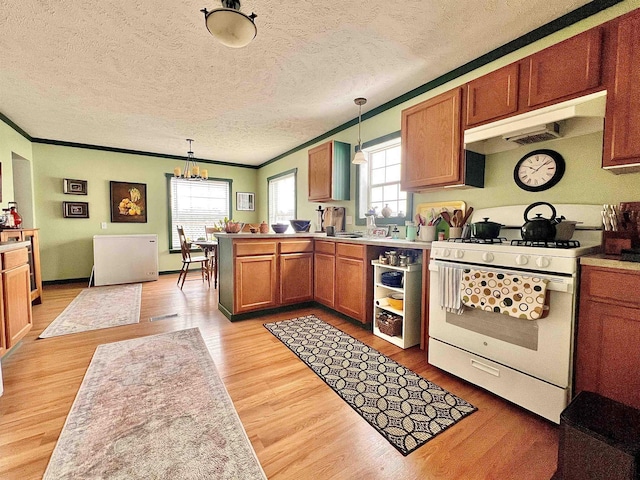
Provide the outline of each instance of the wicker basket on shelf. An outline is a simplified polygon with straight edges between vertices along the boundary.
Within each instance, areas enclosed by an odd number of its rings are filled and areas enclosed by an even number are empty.
[[[384,312],[382,312],[377,315],[376,320],[376,325],[379,330],[384,334],[391,336],[400,336],[402,332],[402,317]]]

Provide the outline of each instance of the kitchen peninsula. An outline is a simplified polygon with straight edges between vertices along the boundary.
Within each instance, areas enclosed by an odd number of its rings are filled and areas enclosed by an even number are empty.
[[[416,262],[423,263],[423,279],[426,275],[426,263],[421,259],[428,259],[430,243],[386,238],[363,238],[333,237],[318,233],[276,234],[232,234],[220,233],[215,235],[218,240],[219,284],[219,309],[232,321],[244,319],[262,311],[314,302],[322,304],[364,324],[369,324],[373,317],[373,272],[372,261],[388,250],[412,250],[416,252]],[[423,327],[427,310],[423,297],[421,322]]]

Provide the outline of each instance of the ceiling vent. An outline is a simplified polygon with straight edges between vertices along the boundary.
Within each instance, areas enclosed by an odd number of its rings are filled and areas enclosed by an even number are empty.
[[[517,143],[521,145],[526,145],[555,139],[561,137],[560,130],[560,125],[557,121],[540,126],[533,127],[514,132],[507,135],[502,135],[504,140]]]

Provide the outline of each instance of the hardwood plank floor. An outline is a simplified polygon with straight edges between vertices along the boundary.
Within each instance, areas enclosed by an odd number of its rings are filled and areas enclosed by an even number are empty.
[[[198,280],[187,280],[182,291],[175,286],[177,275],[169,275],[143,285],[141,322],[137,324],[40,340],[35,339],[86,285],[76,284],[44,287],[43,303],[33,307],[34,328],[22,342],[2,360],[5,391],[0,400],[0,479],[40,479],[97,345],[196,326],[200,328],[227,389],[267,476],[271,479],[549,479],[555,470],[557,460],[558,426],[428,364],[423,351],[417,347],[402,350],[322,308],[308,308],[231,323],[217,309],[217,291],[206,287]],[[479,410],[404,458],[393,447],[278,340],[263,327],[263,323],[310,314],[316,315],[475,405]],[[153,317],[175,313],[179,316],[149,321]]]

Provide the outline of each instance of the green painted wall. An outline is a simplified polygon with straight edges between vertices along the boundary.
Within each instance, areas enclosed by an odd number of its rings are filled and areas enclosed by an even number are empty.
[[[640,173],[621,175],[616,175],[601,169],[602,133],[597,133],[578,137],[556,140],[488,156],[486,166],[484,189],[446,189],[414,195],[414,204],[445,200],[463,200],[475,208],[515,204],[526,204],[541,200],[560,203],[589,203],[593,204],[640,200]],[[515,52],[366,120],[362,124],[362,141],[365,142],[400,130],[402,110],[533,53],[632,10],[640,7],[640,0],[628,0],[529,45]],[[520,190],[513,181],[513,169],[518,160],[526,153],[539,148],[557,149],[566,159],[567,171],[560,184],[545,192],[533,193]],[[307,162],[307,151],[316,145],[306,148],[261,168],[258,173],[258,186],[259,198],[266,199],[266,178],[292,168],[298,168],[297,190],[298,218],[310,219],[315,222],[315,210],[318,204],[307,202],[308,175]],[[351,200],[347,202],[335,202],[330,205],[346,207],[346,215],[355,217],[355,166],[351,167]],[[356,125],[340,132],[331,138],[349,143],[353,146],[357,144],[358,130]],[[259,212],[260,217],[266,218],[267,207],[263,199]],[[353,97],[361,96],[367,92],[354,92]],[[347,230],[364,228],[347,225]],[[354,114],[358,111],[354,105]],[[318,142],[325,143],[328,139]]]
[[[37,225],[40,229],[41,256],[43,281],[90,277],[93,260],[93,250],[92,239],[94,235],[142,234],[156,233],[158,237],[160,271],[171,271],[180,269],[181,255],[169,253],[168,224],[168,202],[166,173],[171,173],[174,167],[183,163],[178,160],[69,147],[33,143],[34,181]],[[109,180],[143,183],[147,185],[148,222],[143,224],[110,223],[110,199]],[[254,192],[256,188],[256,170],[252,169],[226,166],[208,165],[209,176],[232,179],[233,206],[235,210],[235,192]],[[90,219],[67,219],[62,216],[62,201],[89,201]],[[81,196],[63,194],[63,178],[88,180],[88,196]],[[234,210],[233,216],[240,221],[255,222],[256,212],[238,212]],[[101,222],[107,222],[107,230],[101,229]],[[135,253],[123,251],[121,255],[131,255]]]

